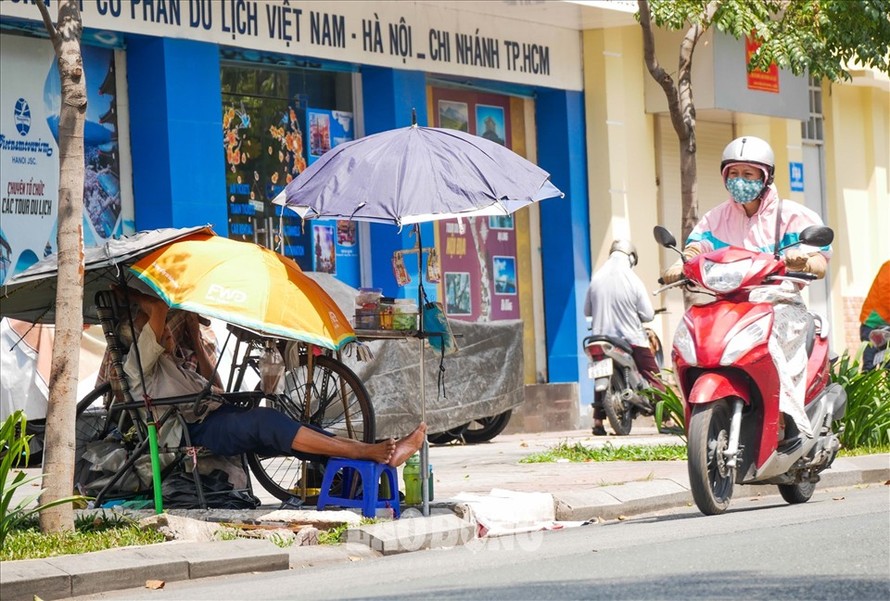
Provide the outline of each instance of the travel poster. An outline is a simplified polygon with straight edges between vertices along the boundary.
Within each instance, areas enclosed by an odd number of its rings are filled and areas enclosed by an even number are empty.
[[[336,274],[336,257],[334,235],[334,227],[330,225],[322,225],[314,224],[312,227],[313,234],[314,262],[313,267],[315,271]]]
[[[352,112],[328,110],[315,108],[308,108],[306,112],[306,118],[308,125],[309,149],[308,164],[312,164],[326,152],[340,144],[354,140],[354,120]]]
[[[352,112],[312,108],[307,108],[306,113],[308,144],[308,165],[312,164],[324,154],[339,145],[354,140],[354,118]],[[328,263],[324,261],[325,269],[315,269],[335,274],[338,279],[354,287],[360,286],[360,260],[358,252],[358,238],[357,223],[346,220],[311,220],[309,223],[331,229],[335,234],[332,238],[334,257],[332,271],[327,271]],[[318,248],[313,246],[313,252],[317,262]],[[323,249],[323,253],[329,249]]]
[[[0,208],[0,283],[56,250],[59,176],[59,117],[61,102],[61,87],[54,49],[47,40],[0,35],[0,52],[4,57],[4,68],[0,73],[0,187],[3,193]],[[124,214],[121,195],[119,138],[114,50],[82,45],[82,55],[87,87],[87,110],[84,128],[85,177],[84,186],[83,233],[85,246],[98,246],[110,238],[133,232],[132,207]]]

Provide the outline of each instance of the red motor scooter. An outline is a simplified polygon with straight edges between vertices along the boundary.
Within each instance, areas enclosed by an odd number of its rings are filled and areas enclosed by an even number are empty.
[[[847,395],[841,386],[829,380],[828,325],[811,313],[806,334],[807,363],[805,408],[814,438],[798,438],[791,444],[780,444],[779,375],[767,348],[773,321],[773,304],[748,300],[753,288],[792,282],[803,286],[815,278],[811,274],[787,272],[778,248],[771,254],[730,247],[699,255],[683,265],[684,279],[657,290],[656,294],[679,285],[714,296],[716,300],[688,308],[674,338],[672,357],[684,401],[687,431],[689,481],[696,505],[706,515],[720,514],[728,508],[735,484],[776,484],[787,503],[804,503],[812,496],[821,471],[830,467],[841,444],[832,424],[844,416]],[[800,243],[821,247],[831,243],[834,233],[826,226],[810,226],[800,233]],[[660,225],[653,232],[658,243],[679,253],[674,236]],[[785,425],[793,423],[791,416],[785,416]]]

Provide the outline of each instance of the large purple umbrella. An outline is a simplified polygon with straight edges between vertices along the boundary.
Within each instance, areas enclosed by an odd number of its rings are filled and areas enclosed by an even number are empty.
[[[334,147],[294,179],[272,202],[288,207],[305,219],[327,218],[389,223],[399,226],[414,224],[416,232],[418,268],[421,272],[422,251],[419,223],[446,219],[509,214],[536,201],[565,196],[550,181],[547,172],[500,144],[452,129],[420,127],[415,124],[408,127],[386,131]],[[421,419],[425,418],[423,303],[422,277],[418,301],[420,309],[420,367]],[[421,451],[421,485],[423,515],[429,515],[428,480],[428,445],[425,441]]]
[[[547,172],[500,144],[455,130],[412,126],[382,132],[334,147],[294,179],[274,201],[292,209],[305,219],[318,218],[350,219],[404,225],[451,218],[493,215],[507,215],[533,202],[563,195],[550,181]]]

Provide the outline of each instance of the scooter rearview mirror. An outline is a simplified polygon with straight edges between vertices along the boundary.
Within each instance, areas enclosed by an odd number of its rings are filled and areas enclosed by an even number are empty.
[[[798,241],[784,246],[779,249],[781,251],[801,244],[805,244],[816,247],[822,247],[830,245],[833,241],[834,233],[830,227],[814,225],[806,228],[801,232]]]
[[[831,227],[814,225],[806,228],[800,233],[800,242],[811,246],[822,247],[830,245],[833,241],[834,233]]]
[[[661,246],[669,248],[676,248],[676,240],[669,230],[660,225],[656,225],[653,230],[653,232],[655,239]]]

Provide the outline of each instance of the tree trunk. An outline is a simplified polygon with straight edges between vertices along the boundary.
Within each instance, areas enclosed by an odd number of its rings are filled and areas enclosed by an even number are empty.
[[[78,0],[59,0],[57,27],[53,27],[46,7],[40,2],[36,3],[55,47],[61,83],[61,97],[59,121],[59,149],[60,171],[57,244],[58,248],[58,264],[55,337],[53,346],[43,466],[43,492],[40,498],[41,504],[72,495],[75,457],[75,429],[76,397],[82,325],[84,262],[82,225],[85,158],[84,153],[84,128],[87,100],[80,41],[82,30],[82,23]],[[40,511],[40,524],[42,532],[57,532],[73,529],[73,506],[67,503]]]
[[[682,234],[681,243],[685,245],[685,242],[698,221],[697,178],[697,165],[695,147],[686,141],[680,140],[680,149],[681,189],[682,215]]]

